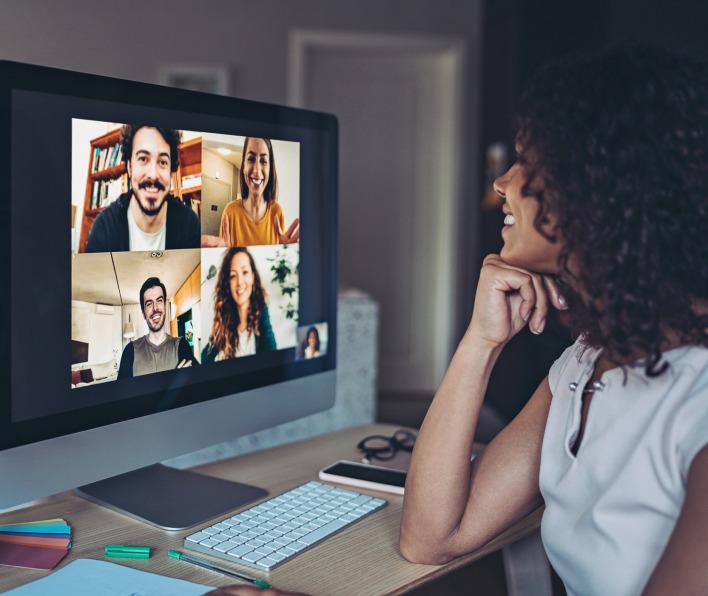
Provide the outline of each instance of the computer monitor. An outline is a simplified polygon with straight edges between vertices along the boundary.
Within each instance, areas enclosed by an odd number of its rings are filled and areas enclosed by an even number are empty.
[[[0,65],[0,166],[6,197],[0,206],[0,259],[6,290],[0,294],[3,329],[0,346],[3,388],[0,392],[0,509],[74,488],[164,528],[186,528],[266,493],[262,490],[163,467],[158,462],[330,408],[335,397],[336,333],[337,120],[331,115],[250,101],[4,61]],[[305,352],[302,340],[310,328],[318,331],[318,347]]]

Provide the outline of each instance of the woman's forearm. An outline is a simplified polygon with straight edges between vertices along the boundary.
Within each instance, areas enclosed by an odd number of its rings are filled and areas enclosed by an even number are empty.
[[[445,552],[451,547],[465,511],[470,492],[470,461],[477,423],[491,372],[500,352],[500,347],[494,348],[477,340],[469,331],[460,344],[422,425],[417,439],[408,474],[401,527],[401,550],[408,559],[418,560],[417,550],[424,549],[426,558],[432,556],[431,548],[441,551],[442,562],[456,555]]]
[[[410,467],[405,491],[400,544],[402,554],[411,560],[429,563],[442,563],[481,545],[529,510],[539,501],[538,478],[528,471],[537,469],[540,456],[540,441],[545,423],[550,395],[547,383],[539,388],[522,412],[471,465],[470,461],[476,428],[491,372],[503,348],[510,339],[526,326],[539,333],[543,328],[550,304],[561,307],[557,296],[538,274],[510,266],[497,255],[488,255],[480,273],[472,319],[429,410],[418,436]]]

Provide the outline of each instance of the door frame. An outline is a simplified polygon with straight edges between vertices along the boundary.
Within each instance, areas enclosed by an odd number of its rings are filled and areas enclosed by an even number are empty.
[[[433,270],[435,275],[431,290],[435,309],[426,315],[434,320],[427,354],[423,357],[413,346],[409,362],[387,362],[387,354],[380,353],[379,370],[380,388],[386,391],[411,390],[435,391],[442,379],[452,357],[459,291],[457,278],[460,268],[456,253],[459,249],[460,218],[467,212],[461,208],[462,168],[462,127],[454,124],[468,120],[462,118],[463,95],[466,87],[466,43],[458,38],[407,35],[296,29],[289,34],[287,97],[289,105],[306,108],[306,89],[310,58],[319,51],[372,51],[393,55],[418,56],[436,61],[436,75],[441,77],[445,91],[436,107],[436,117],[441,122],[448,122],[439,144],[446,155],[454,155],[444,166],[448,169],[440,175],[441,183],[448,186],[445,201],[436,208],[437,220],[433,232],[437,240]],[[389,381],[393,377],[410,381]],[[421,375],[421,367],[427,371]]]

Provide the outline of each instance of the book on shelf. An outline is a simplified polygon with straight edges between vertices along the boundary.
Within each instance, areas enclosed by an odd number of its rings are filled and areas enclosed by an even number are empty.
[[[110,180],[97,180],[93,182],[90,207],[91,209],[102,208],[107,206],[120,196],[123,190],[123,184],[122,177]]]
[[[95,147],[93,152],[92,167],[92,173],[97,173],[115,166],[121,162],[122,156],[122,144],[116,144],[108,147]]]
[[[182,189],[186,190],[197,187],[201,186],[201,174],[192,174],[194,175],[189,175],[182,177],[181,182]]]

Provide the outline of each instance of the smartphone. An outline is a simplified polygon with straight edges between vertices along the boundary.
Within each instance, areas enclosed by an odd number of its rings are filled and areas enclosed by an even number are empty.
[[[319,471],[319,478],[325,481],[403,495],[407,472],[371,465],[341,460]]]

